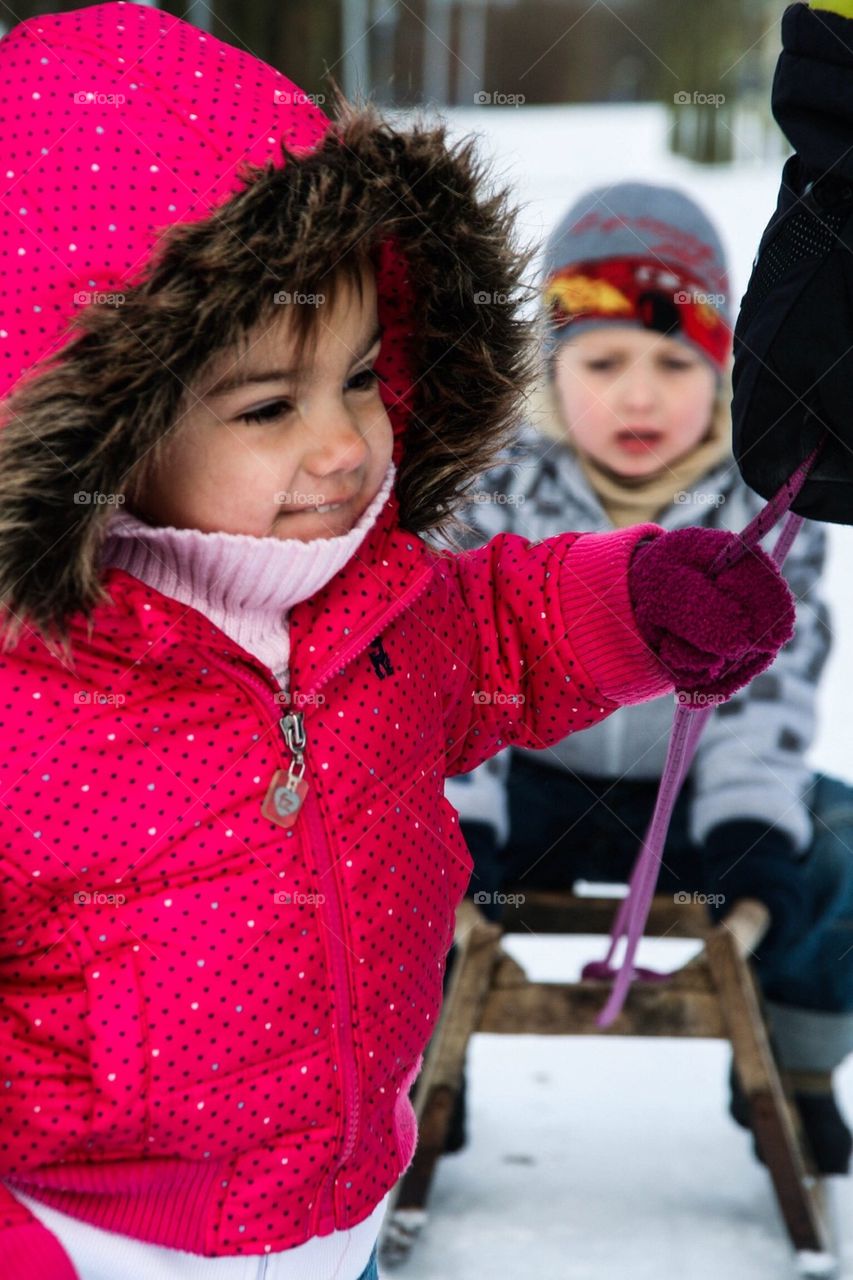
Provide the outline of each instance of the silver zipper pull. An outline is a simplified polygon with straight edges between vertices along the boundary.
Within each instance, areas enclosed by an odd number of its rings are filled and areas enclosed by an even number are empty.
[[[304,749],[307,741],[304,728],[304,714],[300,712],[291,712],[280,718],[280,727],[286,743],[292,754],[292,759],[286,773],[283,769],[277,770],[271,781],[262,808],[264,815],[281,826],[288,827],[295,822],[308,788],[303,779],[305,770]]]
[[[289,789],[295,790],[305,771],[305,764],[303,751],[306,744],[306,737],[304,727],[304,712],[291,712],[281,718],[280,725],[288,747],[293,756],[288,772],[287,785]]]
[[[280,719],[280,723],[285,739],[290,750],[295,754],[301,755],[306,743],[304,727],[304,712],[290,712]]]

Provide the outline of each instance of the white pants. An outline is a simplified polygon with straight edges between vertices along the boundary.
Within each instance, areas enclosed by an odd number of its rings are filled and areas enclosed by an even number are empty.
[[[387,1195],[369,1217],[349,1231],[338,1231],[329,1236],[317,1237],[293,1249],[265,1255],[208,1257],[141,1241],[132,1237],[98,1228],[35,1200],[16,1189],[13,1194],[58,1238],[75,1267],[81,1280],[359,1280],[368,1264],[387,1206]]]

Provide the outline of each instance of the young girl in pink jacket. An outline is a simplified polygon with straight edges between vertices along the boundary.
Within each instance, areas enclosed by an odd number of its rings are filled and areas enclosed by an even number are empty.
[[[602,534],[562,534],[535,544],[510,533],[464,555],[434,550],[419,535],[448,526],[470,487],[510,439],[534,354],[517,302],[523,268],[505,195],[488,193],[471,143],[449,148],[442,128],[396,131],[372,108],[337,102],[334,121],[282,74],[155,8],[112,3],[24,21],[0,42],[4,118],[0,359],[0,600],[3,610],[0,860],[0,1273],[5,1277],[363,1280],[376,1276],[375,1243],[387,1195],[412,1158],[417,1133],[408,1094],[439,1012],[445,959],[472,863],[443,783],[512,744],[544,748],[614,712],[677,687],[726,696],[769,663],[793,631],[793,600],[769,558],[753,551],[719,574],[709,567],[734,534],[643,525]]]

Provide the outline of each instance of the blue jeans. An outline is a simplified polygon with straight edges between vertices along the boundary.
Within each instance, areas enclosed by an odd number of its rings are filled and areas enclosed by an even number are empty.
[[[579,879],[626,883],[655,804],[657,782],[582,778],[512,751],[508,782],[509,836],[505,849],[499,850],[483,824],[462,823],[475,863],[469,893],[514,884],[522,889],[566,889]],[[841,780],[817,774],[806,798],[814,820],[814,837],[802,874],[810,878],[817,906],[812,928],[782,956],[755,962],[756,975],[770,1006],[791,1006],[793,1022],[788,1066],[830,1069],[853,1049],[853,788]],[[660,892],[703,891],[700,853],[687,834],[691,784],[689,777],[676,803],[665,849],[658,887]],[[783,1026],[773,1024],[783,1043],[789,1038]],[[810,1042],[816,1036],[824,1042],[813,1054]]]

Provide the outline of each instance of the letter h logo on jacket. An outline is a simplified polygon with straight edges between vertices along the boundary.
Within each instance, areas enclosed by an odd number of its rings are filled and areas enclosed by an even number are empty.
[[[380,679],[384,679],[386,675],[393,673],[393,668],[389,658],[384,649],[381,636],[377,636],[372,642],[368,651],[371,662],[373,666],[374,672]]]

